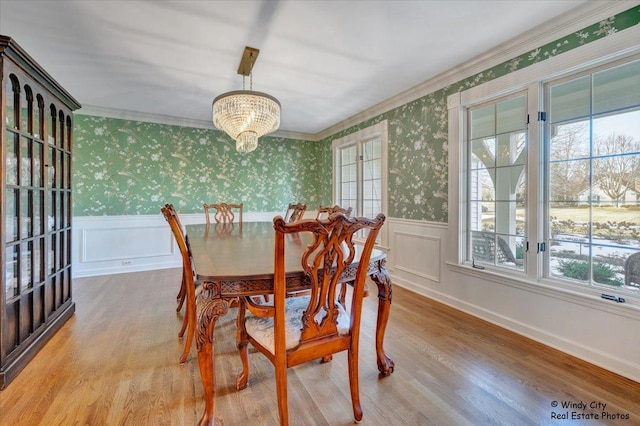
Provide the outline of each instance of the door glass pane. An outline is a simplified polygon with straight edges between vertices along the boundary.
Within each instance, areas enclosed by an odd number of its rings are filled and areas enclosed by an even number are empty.
[[[56,219],[57,229],[59,229],[63,228],[64,224],[64,195],[66,195],[62,191],[58,193],[59,199],[57,203]]]
[[[52,104],[49,119],[49,124],[47,127],[47,138],[48,144],[53,145],[55,144],[55,137],[54,137],[57,126],[55,107]]]
[[[8,242],[16,241],[18,238],[18,197],[19,191],[16,189],[7,189],[5,193],[6,193],[6,210],[5,215],[6,237]]]
[[[23,133],[28,133],[30,128],[29,123],[29,117],[30,119],[29,109],[30,103],[28,102],[27,95],[29,91],[28,86],[22,88],[20,95],[20,128]]]
[[[14,89],[17,83],[13,74],[8,78],[6,80],[5,88],[6,94],[6,110],[5,114],[6,118],[6,126],[12,128],[17,128],[17,112],[15,109],[16,100],[19,100],[19,95]]]
[[[39,139],[43,139],[42,127],[43,107],[43,101],[40,95],[38,95],[34,104],[33,112],[34,114],[33,119],[34,133],[34,137]]]
[[[62,188],[66,188],[67,183],[65,179],[67,175],[65,172],[66,168],[65,159],[65,155],[63,151],[59,151],[60,157],[60,164],[59,162],[60,170],[59,168],[60,172],[59,174],[60,178],[59,187]]]
[[[524,166],[514,166],[512,167],[500,167],[496,169],[496,199],[500,201],[515,201],[518,187],[524,180],[525,171]]]
[[[481,108],[475,109],[470,111],[470,139],[479,139],[496,133],[495,121],[495,103]]]
[[[20,278],[21,288],[23,292],[27,289],[32,287],[32,242],[20,244]]]
[[[519,164],[525,164],[526,152],[524,151],[526,144],[526,135],[525,131],[518,131],[520,132],[515,132],[503,134],[497,136],[496,159],[496,165],[501,166]]]
[[[493,137],[487,137],[480,139],[471,140],[471,168],[486,167],[495,167],[496,142],[496,138],[492,136]]]
[[[496,169],[494,168],[491,169],[482,168],[478,169],[472,169],[470,172],[469,195],[469,199],[473,201],[480,200],[491,201],[496,199],[495,194],[494,177]]]
[[[35,190],[33,194],[33,231],[34,235],[41,235],[44,233],[43,224],[43,208],[44,204],[43,201],[44,192],[40,190]]]
[[[18,254],[19,246],[17,245],[12,247],[8,247],[6,251],[6,272],[5,276],[6,282],[6,295],[7,299],[14,297],[18,294]]]
[[[499,102],[496,106],[496,116],[497,114],[496,131],[498,134],[511,132],[526,128],[527,115],[526,96],[521,96],[514,98]]]
[[[56,157],[56,153],[55,148],[49,147],[49,155],[48,162],[49,160],[48,169],[48,174],[47,172],[48,180],[48,187],[53,188],[55,187],[55,182],[56,168],[55,163]]]
[[[66,203],[67,207],[66,212],[66,226],[69,227],[71,226],[72,216],[72,212],[71,193],[70,191],[66,193]]]
[[[58,133],[57,137],[56,144],[59,149],[63,149],[64,147],[65,135],[65,127],[64,114],[61,110],[59,113]]]
[[[41,283],[44,279],[43,275],[44,271],[43,265],[44,255],[44,237],[36,239],[34,244],[33,259],[33,275],[34,283]]]
[[[62,151],[60,151],[56,150],[56,163],[55,186],[58,188],[62,188],[62,177],[64,174],[62,166]]]
[[[31,176],[31,144],[29,139],[21,136],[20,141],[20,184],[23,186],[31,186],[32,181]]]
[[[5,168],[6,183],[9,185],[18,185],[18,136],[12,132],[8,131],[6,133],[7,148],[6,149],[6,170]]]
[[[34,156],[33,165],[33,187],[41,187],[43,184],[43,144],[38,142],[33,142],[33,158]]]
[[[31,215],[30,216],[31,208],[31,191],[24,189],[20,191],[20,238],[22,239],[27,238],[32,236]]]
[[[64,153],[65,159],[65,168],[64,173],[66,174],[66,178],[65,189],[71,189],[71,154]]]
[[[66,151],[71,151],[72,147],[71,145],[72,139],[72,123],[69,117],[67,120],[66,130],[65,147]]]
[[[55,204],[56,200],[54,191],[47,191],[47,200],[49,208],[47,221],[47,228],[49,232],[55,229]]]
[[[48,258],[48,265],[49,269],[48,271],[49,275],[53,273],[55,270],[55,259],[56,239],[56,235],[55,233],[50,235]]]
[[[351,164],[355,163],[356,159],[356,146],[355,145],[341,149],[341,164],[344,165]]]

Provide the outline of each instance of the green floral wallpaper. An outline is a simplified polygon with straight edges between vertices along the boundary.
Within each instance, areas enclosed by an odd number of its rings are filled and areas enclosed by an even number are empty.
[[[217,131],[90,116],[76,115],[74,126],[73,198],[75,216],[156,214],[164,203],[173,203],[181,213],[201,212],[203,202],[244,202],[246,211],[284,211],[289,202],[302,202],[312,205],[320,204],[316,190],[319,170],[317,158],[319,154],[317,143],[270,137],[260,138],[258,149],[249,155],[237,154],[234,142],[224,133]]]
[[[265,137],[261,138],[258,150],[247,156],[237,154],[231,140],[221,132],[76,115],[74,130],[74,215],[91,215],[153,214],[161,203],[172,202],[185,212],[197,212],[205,200],[242,200],[248,211],[279,211],[291,200],[304,202],[311,206],[331,203],[331,141],[386,119],[389,125],[389,217],[447,223],[448,212],[448,167],[447,163],[448,145],[447,96],[481,84],[636,25],[640,22],[640,5],[616,15],[540,47],[324,139],[317,143]]]

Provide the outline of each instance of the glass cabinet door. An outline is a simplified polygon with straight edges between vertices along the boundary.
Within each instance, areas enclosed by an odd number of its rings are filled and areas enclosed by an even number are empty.
[[[9,37],[0,35],[0,153],[0,390],[10,382],[42,346],[75,311],[71,289],[71,161],[72,111],[82,106],[69,94]]]

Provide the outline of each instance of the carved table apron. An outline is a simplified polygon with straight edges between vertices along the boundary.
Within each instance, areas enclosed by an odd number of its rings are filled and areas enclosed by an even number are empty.
[[[196,342],[201,378],[204,390],[205,408],[200,424],[214,424],[214,405],[215,385],[213,336],[216,320],[227,313],[230,307],[235,305],[239,297],[269,294],[273,293],[274,232],[272,222],[247,222],[240,224],[186,225],[186,231],[190,246],[197,279],[202,282],[203,289],[196,301]],[[385,329],[387,324],[392,296],[391,281],[385,268],[386,254],[379,250],[373,250],[367,271],[378,288],[378,311],[376,329],[376,350],[378,367],[381,376],[388,376],[393,372],[394,362],[386,356],[383,346]],[[303,251],[311,240],[310,234],[288,235],[285,264],[288,290],[302,290],[307,287],[300,262]],[[351,282],[357,269],[359,254],[350,267],[343,275],[343,282]]]

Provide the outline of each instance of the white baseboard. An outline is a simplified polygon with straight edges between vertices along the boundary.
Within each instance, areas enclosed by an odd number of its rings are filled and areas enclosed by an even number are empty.
[[[392,283],[471,315],[563,352],[598,366],[635,381],[640,382],[640,364],[595,347],[530,325],[504,316],[476,305],[424,287],[404,279],[398,279],[394,277]],[[597,343],[591,341],[588,343]]]

